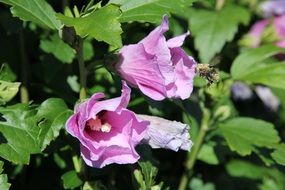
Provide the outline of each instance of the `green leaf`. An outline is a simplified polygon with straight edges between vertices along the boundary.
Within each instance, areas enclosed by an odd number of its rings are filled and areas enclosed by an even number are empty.
[[[84,17],[78,18],[74,18],[65,16],[61,14],[57,14],[58,19],[59,19],[67,26],[73,26],[75,29],[77,34],[81,36],[81,37],[85,37],[89,35],[99,41],[103,41],[109,44],[118,48],[122,46],[121,37],[122,30],[120,23],[118,19],[120,15],[120,11],[118,7],[114,5],[108,5],[100,9],[96,10],[89,14]]]
[[[53,54],[54,56],[62,62],[65,63],[72,63],[72,62],[75,57],[75,50],[61,40],[57,34],[55,34],[51,36],[51,40],[41,40],[40,45],[40,47],[44,52]]]
[[[241,117],[239,118],[235,118],[228,120],[225,122],[220,124],[219,127],[229,146],[232,151],[235,151],[244,156],[250,154],[254,150],[256,146],[259,147],[263,147],[272,148],[272,145],[279,142],[280,140],[278,133],[274,128],[273,124],[260,120],[251,118]]]
[[[278,145],[274,151],[275,152],[271,153],[272,158],[279,164],[285,166],[285,144],[280,144],[282,145]]]
[[[198,178],[192,178],[191,182],[190,182],[189,186],[191,190],[215,190],[215,187],[213,183],[206,183],[204,184],[202,180]]]
[[[254,83],[259,83],[273,87],[282,88],[280,89],[285,89],[285,62],[278,62],[272,63],[272,61],[268,62],[267,59],[277,54],[285,52],[285,48],[279,48],[275,46],[271,45],[267,45],[261,47],[249,50],[239,55],[235,60],[231,68],[231,72],[232,76],[235,80],[242,80]]]
[[[37,139],[39,144],[41,148],[41,150],[44,150],[49,143],[59,135],[59,131],[64,127],[65,123],[70,116],[73,112],[70,110],[68,110],[68,108],[63,100],[58,98],[50,98],[42,103],[38,109],[37,115],[36,116],[36,120],[39,121],[38,125],[40,128],[39,134]]]
[[[0,107],[0,112],[4,121],[0,121],[0,157],[17,164],[17,163],[21,163],[28,164],[29,160],[31,154],[39,153],[53,140],[57,137],[60,129],[64,126],[68,116],[73,112],[69,111],[63,101],[59,99],[52,98],[45,101],[39,107],[33,106],[26,104],[17,104],[12,106],[4,107]]]
[[[94,50],[92,44],[90,40],[84,40],[83,46],[83,50],[84,60],[87,61],[91,60],[94,55]]]
[[[18,82],[8,82],[0,80],[0,105],[2,105],[9,101],[16,95],[19,90],[20,83]]]
[[[83,183],[81,179],[78,176],[76,172],[77,171],[72,170],[67,172],[61,176],[61,179],[63,182],[64,189],[73,189],[78,187]]]
[[[12,184],[8,183],[8,178],[6,174],[2,174],[3,170],[3,166],[4,164],[1,160],[0,163],[0,189],[3,190],[9,190],[9,189],[11,185]]]
[[[237,177],[244,177],[252,179],[261,179],[266,171],[266,169],[257,165],[252,164],[252,163],[240,160],[233,160],[229,162],[228,162],[226,166],[226,169],[230,176]]]
[[[135,179],[136,179],[140,187],[140,189],[145,190],[152,189],[152,186],[154,189],[155,183],[155,178],[157,174],[158,170],[158,169],[151,164],[151,162],[147,161],[145,162],[139,162],[139,163],[141,170],[136,169],[134,172]]]
[[[209,11],[201,10],[193,11],[190,18],[190,31],[192,31],[194,36],[195,47],[198,49],[200,58],[203,63],[209,63],[216,53],[220,52],[227,41],[231,41],[234,37],[234,36],[237,31],[239,23],[248,24],[250,17],[249,11],[244,8],[239,6],[235,6],[231,5],[232,6],[225,6],[222,10],[218,11]]]
[[[25,164],[29,163],[29,155],[35,153],[40,152],[37,142],[36,138],[39,132],[39,130],[36,125],[36,123],[32,116],[36,113],[31,107],[26,104],[19,104],[11,106],[4,108],[0,107],[0,113],[4,115],[2,117],[7,121],[0,121],[0,133],[3,138],[1,138],[0,151],[0,156],[7,160],[17,164],[18,163],[25,163]]]
[[[146,1],[138,0],[111,0],[110,3],[116,4],[120,5],[120,8],[122,12],[120,19],[121,22],[137,21],[146,22],[156,23],[161,22],[162,16],[163,15],[167,13],[167,14],[174,13],[180,13],[192,4],[195,0],[174,0],[176,1],[170,0],[144,0]]]
[[[239,177],[243,178],[245,177],[254,180],[259,180],[263,179],[263,185],[267,186],[271,184],[264,184],[266,180],[270,180],[269,179],[274,181],[274,186],[278,186],[278,190],[279,188],[280,190],[285,188],[285,177],[283,173],[281,172],[276,168],[263,167],[263,166],[253,164],[250,162],[245,161],[241,160],[232,160],[226,164],[226,169],[229,175],[233,177]],[[265,190],[269,189],[271,190],[271,188],[262,188]]]
[[[83,190],[108,190],[108,188],[103,185],[102,182],[98,181],[86,181],[83,186],[82,189]]]
[[[56,18],[55,16],[55,12],[51,6],[44,0],[0,0],[0,2],[7,4],[12,6],[11,10],[12,14],[16,17],[18,17],[22,20],[27,21],[31,21],[36,23],[44,27],[48,27],[52,29],[59,29],[61,24]]]
[[[17,79],[17,75],[12,71],[9,65],[10,64],[4,63],[1,65],[0,74],[0,80],[4,81],[11,82],[15,81]]]
[[[214,151],[214,147],[211,145],[207,144],[203,144],[203,145],[200,150],[198,154],[197,159],[205,162],[212,165],[216,165],[219,164],[219,161],[217,157],[215,152]]]

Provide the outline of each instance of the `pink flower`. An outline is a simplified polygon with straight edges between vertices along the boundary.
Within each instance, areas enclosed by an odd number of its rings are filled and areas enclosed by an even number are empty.
[[[91,98],[77,106],[74,114],[69,119],[66,124],[66,128],[69,133],[80,141],[81,145],[81,155],[86,163],[87,165],[99,168],[103,167],[106,165],[114,163],[121,164],[134,163],[138,161],[139,157],[138,153],[135,150],[135,146],[144,138],[146,129],[150,122],[139,120],[134,113],[126,108],[130,98],[130,88],[123,82],[122,96],[116,98],[105,100],[101,99],[105,97],[103,93],[96,93]]]
[[[162,100],[165,98],[175,98],[188,99],[193,89],[193,80],[195,73],[196,62],[193,58],[187,55],[181,47],[185,39],[189,34],[189,32],[171,39],[166,40],[163,34],[168,30],[168,17],[164,16],[161,25],[155,29],[146,37],[138,43],[124,46],[120,51],[120,57],[119,61],[115,66],[117,73],[131,85],[138,88],[147,96],[155,100]]]
[[[269,17],[269,16],[280,15],[285,14],[285,0],[270,0],[272,1],[268,1],[261,4],[261,8],[263,12],[264,16]]]
[[[249,33],[246,38],[246,45],[247,45],[251,47],[257,47],[263,43],[273,42],[273,43],[279,47],[285,47],[284,43],[285,39],[285,15],[275,17],[271,18],[262,20],[255,23],[252,27]]]

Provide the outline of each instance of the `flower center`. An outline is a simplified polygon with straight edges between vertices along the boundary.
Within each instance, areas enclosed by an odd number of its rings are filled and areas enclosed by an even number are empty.
[[[88,128],[89,129],[93,131],[97,131],[106,132],[106,133],[110,132],[110,131],[112,127],[109,123],[106,122],[102,124],[102,123],[101,119],[97,118],[95,119],[89,119],[86,124],[86,125]]]

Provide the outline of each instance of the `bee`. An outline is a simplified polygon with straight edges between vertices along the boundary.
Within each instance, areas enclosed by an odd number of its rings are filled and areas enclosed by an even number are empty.
[[[196,73],[200,74],[198,75],[200,76],[208,81],[208,85],[210,85],[218,81],[219,80],[219,76],[218,71],[217,69],[213,67],[208,64],[198,64],[196,68]]]

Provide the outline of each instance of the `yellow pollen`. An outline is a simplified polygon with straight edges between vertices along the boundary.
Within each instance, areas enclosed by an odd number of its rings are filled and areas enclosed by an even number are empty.
[[[104,132],[108,133],[108,131],[109,133],[111,129],[111,125],[108,123],[104,123],[101,127],[101,131]]]

